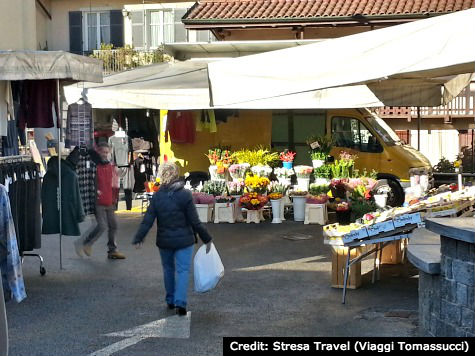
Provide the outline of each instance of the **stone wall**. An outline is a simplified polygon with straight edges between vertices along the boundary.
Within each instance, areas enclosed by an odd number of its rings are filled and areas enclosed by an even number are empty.
[[[433,275],[420,271],[419,278],[419,305],[420,325],[423,332],[426,336],[436,336],[475,337],[475,302],[474,298],[475,290],[475,245],[473,244],[441,236],[441,275]]]

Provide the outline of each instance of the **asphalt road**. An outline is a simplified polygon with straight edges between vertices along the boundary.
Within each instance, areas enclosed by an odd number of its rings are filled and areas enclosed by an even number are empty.
[[[206,294],[193,294],[190,283],[189,307],[191,314],[190,339],[164,338],[148,338],[118,352],[113,355],[221,355],[223,336],[412,336],[416,333],[417,307],[417,276],[413,268],[407,265],[383,267],[381,280],[373,285],[369,281],[369,275],[365,275],[366,283],[362,288],[349,291],[347,305],[340,304],[341,291],[330,288],[331,255],[329,247],[323,245],[321,228],[287,221],[283,225],[261,224],[207,224],[226,268],[225,277],[216,289]],[[47,274],[41,278],[36,258],[27,258],[23,266],[28,297],[22,304],[7,303],[10,338],[10,356],[68,356],[89,355],[124,338],[105,336],[105,334],[133,328],[171,315],[165,308],[163,283],[158,251],[155,245],[155,230],[151,231],[143,249],[137,251],[129,244],[140,222],[140,215],[122,214],[119,220],[119,249],[127,255],[126,261],[106,260],[106,239],[105,235],[95,244],[92,258],[77,258],[72,247],[75,238],[63,237],[64,270],[59,270],[59,245],[57,236],[44,236],[41,253],[45,258]],[[297,233],[310,235],[311,239],[300,241],[286,240],[283,236]]]

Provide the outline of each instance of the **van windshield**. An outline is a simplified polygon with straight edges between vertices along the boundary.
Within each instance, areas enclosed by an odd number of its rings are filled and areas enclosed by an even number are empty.
[[[401,141],[397,134],[388,126],[384,120],[376,116],[368,116],[367,119],[369,123],[377,133],[383,141],[387,144],[393,145],[401,142]]]

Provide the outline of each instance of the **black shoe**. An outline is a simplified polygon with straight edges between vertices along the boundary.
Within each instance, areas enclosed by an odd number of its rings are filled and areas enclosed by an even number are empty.
[[[176,314],[180,316],[185,316],[187,315],[187,311],[186,308],[181,307],[177,307],[176,310]]]
[[[167,303],[167,306],[169,310],[171,310],[175,309],[175,305],[173,304],[171,304]]]

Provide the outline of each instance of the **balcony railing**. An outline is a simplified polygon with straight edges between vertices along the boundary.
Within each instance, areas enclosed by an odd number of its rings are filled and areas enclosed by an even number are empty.
[[[428,118],[443,118],[448,120],[452,118],[470,117],[474,117],[475,113],[475,82],[473,82],[463,90],[459,95],[446,105],[435,107],[421,107],[420,110],[421,117]],[[408,119],[417,118],[417,107],[384,107],[378,110],[378,115],[384,118],[401,118]]]
[[[103,74],[107,75],[155,63],[165,62],[170,60],[169,56],[163,53],[163,50],[159,49],[152,51],[142,51],[125,47],[127,48],[112,49],[94,50],[91,56],[92,57],[99,59],[103,61]]]

